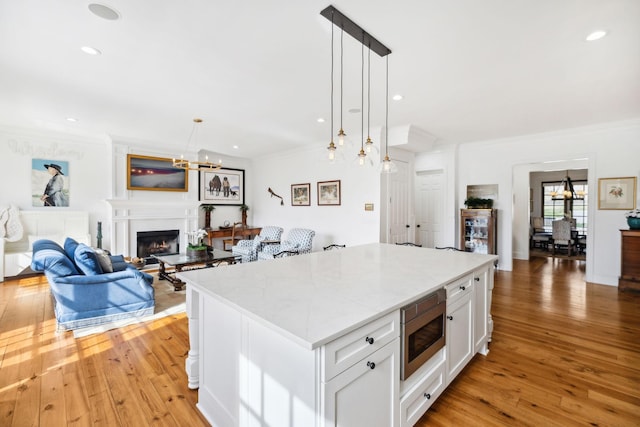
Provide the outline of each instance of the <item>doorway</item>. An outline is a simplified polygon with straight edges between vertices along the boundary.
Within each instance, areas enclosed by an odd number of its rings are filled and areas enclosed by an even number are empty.
[[[444,220],[445,216],[444,209],[444,170],[430,170],[418,172],[416,178],[416,242],[425,247],[431,248],[445,246],[443,239]]]

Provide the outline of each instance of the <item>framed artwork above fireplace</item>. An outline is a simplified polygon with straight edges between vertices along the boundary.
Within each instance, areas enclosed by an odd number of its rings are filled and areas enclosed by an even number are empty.
[[[188,191],[188,174],[186,170],[173,167],[173,159],[129,154],[127,156],[127,190],[134,190],[161,191],[169,191],[184,192]]]

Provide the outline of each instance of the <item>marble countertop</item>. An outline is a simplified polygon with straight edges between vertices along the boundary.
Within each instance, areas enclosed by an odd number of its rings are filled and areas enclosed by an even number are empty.
[[[372,243],[343,249],[257,262],[181,272],[177,276],[196,290],[219,300],[266,326],[279,332],[308,349],[314,349],[440,288],[444,285],[496,260],[497,256],[448,251],[377,243]]]

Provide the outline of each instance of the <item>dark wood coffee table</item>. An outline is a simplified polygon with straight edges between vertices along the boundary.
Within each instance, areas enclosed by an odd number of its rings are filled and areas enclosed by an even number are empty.
[[[196,269],[215,267],[224,262],[231,264],[235,264],[238,258],[230,252],[217,249],[213,249],[212,251],[208,251],[206,257],[190,257],[185,254],[163,255],[151,255],[158,260],[159,266],[159,280],[167,280],[174,285],[176,291],[182,290],[184,283],[174,275],[182,271]],[[167,266],[174,269],[172,271],[167,271]]]

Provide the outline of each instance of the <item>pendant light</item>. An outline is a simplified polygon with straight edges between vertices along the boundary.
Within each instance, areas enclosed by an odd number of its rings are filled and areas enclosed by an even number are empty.
[[[330,143],[328,147],[328,158],[331,163],[335,162],[336,150],[336,146],[333,140],[333,125],[334,113],[333,109],[334,105],[334,100],[333,102],[334,94],[334,29],[333,12],[331,15],[331,67],[330,76],[331,80],[330,85],[330,115],[331,113],[330,122]]]
[[[363,34],[363,39],[361,47],[361,148],[357,156],[358,166],[365,166],[366,162],[366,153],[364,149],[364,32]]]
[[[372,140],[370,136],[370,127],[371,95],[371,81],[370,83],[371,75],[371,49],[369,45],[368,50],[368,60],[367,83],[367,138],[365,142],[365,150],[367,155],[371,155],[374,151],[375,147]],[[372,159],[370,156],[370,162]]]
[[[391,160],[389,156],[388,149],[388,121],[389,99],[389,57],[387,54],[386,59],[386,97],[385,120],[385,156],[381,164],[381,172],[386,174],[395,173],[397,172],[397,167]]]
[[[340,147],[344,146],[345,139],[346,135],[343,128],[343,55],[343,51],[344,27],[342,24],[341,29],[340,52],[340,129],[338,133],[338,146]]]

